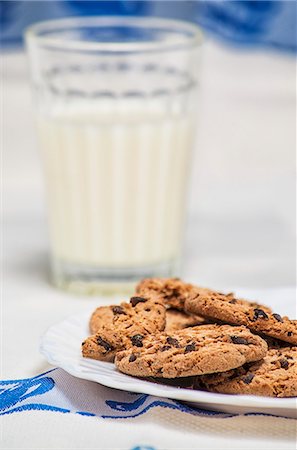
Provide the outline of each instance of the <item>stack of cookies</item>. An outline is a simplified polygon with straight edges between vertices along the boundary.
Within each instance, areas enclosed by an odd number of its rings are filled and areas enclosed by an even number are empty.
[[[178,279],[145,279],[136,286],[136,293],[129,302],[97,308],[90,317],[90,331],[92,335],[82,343],[82,353],[84,357],[115,363],[118,370],[129,375],[146,378],[160,382],[169,382],[179,386],[219,393],[236,394],[249,394],[276,397],[297,397],[297,322],[273,312],[270,308],[247,300],[236,298],[233,293],[225,294],[185,283]]]

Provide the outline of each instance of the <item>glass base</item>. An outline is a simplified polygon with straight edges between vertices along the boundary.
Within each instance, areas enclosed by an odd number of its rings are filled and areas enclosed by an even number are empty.
[[[129,268],[102,268],[73,264],[56,259],[53,259],[51,266],[52,283],[59,288],[73,293],[92,296],[101,295],[133,294],[136,283],[143,278],[160,277],[175,277],[179,275],[180,263],[176,259],[164,262],[156,265]]]

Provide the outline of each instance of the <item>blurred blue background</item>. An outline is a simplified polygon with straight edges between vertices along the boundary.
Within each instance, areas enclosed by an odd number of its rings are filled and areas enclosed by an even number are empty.
[[[19,48],[23,43],[23,31],[29,25],[35,22],[59,17],[89,15],[146,15],[163,16],[188,20],[196,23],[203,27],[207,34],[234,45],[239,45],[248,47],[257,46],[276,49],[280,51],[291,52],[296,52],[296,1],[290,1],[162,1],[158,0],[152,1],[147,0],[97,1],[70,0],[60,1],[24,1],[1,1],[0,15],[1,25],[1,46],[7,49]]]

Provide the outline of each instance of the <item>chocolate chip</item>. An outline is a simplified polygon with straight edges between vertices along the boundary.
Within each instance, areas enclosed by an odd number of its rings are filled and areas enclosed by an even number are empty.
[[[134,308],[138,303],[143,303],[147,301],[148,300],[142,297],[131,297],[130,302]]]
[[[243,382],[246,384],[250,384],[254,377],[254,374],[250,373],[248,375],[243,378]]]
[[[285,358],[283,358],[279,360],[281,367],[281,368],[286,369],[288,369],[289,365],[288,360]]]
[[[279,314],[275,313],[271,315],[279,322],[283,322],[283,319],[282,318]]]
[[[126,315],[126,313],[122,307],[120,306],[114,306],[112,309],[112,310],[115,315],[122,314]]]
[[[99,336],[98,338],[97,336],[97,341],[98,345],[102,346],[106,351],[107,352],[111,351],[112,349],[113,351],[113,346],[108,342],[104,340]]]
[[[230,336],[231,339],[234,344],[247,345],[250,343],[244,338],[237,336]]]
[[[185,353],[186,353],[190,352],[195,351],[195,343],[192,343],[188,344],[185,348]]]
[[[136,355],[132,353],[129,358],[129,362],[133,362],[137,359]]]
[[[179,341],[176,339],[170,336],[168,336],[166,340],[168,344],[178,348],[180,347]]]
[[[142,339],[145,337],[140,334],[137,334],[130,337],[133,347],[134,346],[139,347],[143,347]]]
[[[168,345],[164,346],[161,348],[160,349],[161,352],[171,349],[172,348]]]
[[[292,336],[292,332],[290,330],[288,333],[287,331],[287,336],[290,336],[288,337]]]
[[[262,309],[256,308],[254,310],[254,320],[257,320],[259,318],[268,319],[268,316]]]
[[[228,302],[231,304],[236,304],[237,302],[237,300],[235,299],[233,299]]]

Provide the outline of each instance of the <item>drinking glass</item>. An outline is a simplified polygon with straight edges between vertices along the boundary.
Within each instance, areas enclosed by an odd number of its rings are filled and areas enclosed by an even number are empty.
[[[51,270],[53,282],[60,287],[89,294],[128,286],[143,277],[174,276],[179,274],[187,188],[196,121],[197,94],[199,63],[202,38],[200,30],[194,25],[186,22],[148,17],[80,17],[43,22],[34,25],[25,33],[30,61],[33,87],[37,108],[37,121],[47,192],[51,256]]]

